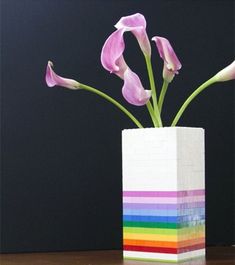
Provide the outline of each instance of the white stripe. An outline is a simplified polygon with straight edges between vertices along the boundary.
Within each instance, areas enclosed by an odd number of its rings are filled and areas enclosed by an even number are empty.
[[[205,256],[205,249],[199,249],[201,250],[196,250],[184,253],[178,254],[157,253],[149,252],[131,251],[123,251],[123,256],[124,258],[141,259],[146,259],[151,260],[151,259],[155,260],[176,261],[180,261],[188,259],[191,259],[202,256]],[[192,263],[195,264],[197,263]]]

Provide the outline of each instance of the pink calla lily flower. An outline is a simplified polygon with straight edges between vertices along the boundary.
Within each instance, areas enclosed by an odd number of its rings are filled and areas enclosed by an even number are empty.
[[[178,74],[178,70],[180,70],[182,65],[181,64],[174,51],[170,43],[166,38],[156,36],[151,39],[154,41],[155,41],[157,48],[161,58],[162,58],[164,62],[163,73],[163,78],[169,83],[172,81],[176,73],[177,74]]]
[[[151,47],[149,39],[147,35],[146,28],[146,22],[145,18],[142,14],[138,13],[132,15],[123,17],[119,20],[115,26],[118,29],[123,29],[124,33],[126,31],[130,31],[133,33],[137,40],[143,53],[146,55],[150,56],[151,54]]]
[[[137,106],[141,106],[146,104],[149,100],[151,96],[151,92],[150,90],[146,90],[144,89],[140,80],[137,74],[136,74],[128,68],[125,72],[124,75],[124,84],[122,89],[122,93],[125,99],[131,104]]]
[[[58,75],[53,71],[52,66],[53,68],[53,63],[50,61],[48,61],[46,72],[45,80],[48,86],[51,87],[55,86],[59,86],[71,89],[79,89],[79,83],[76,81],[72,79],[65,78]]]
[[[232,63],[217,73],[214,77],[217,83],[218,82],[222,82],[231,80],[235,79],[235,61],[232,62]]]
[[[121,29],[112,33],[106,41],[102,49],[101,56],[101,62],[104,68],[112,73],[114,73],[123,79],[124,73],[127,68],[127,64],[126,64],[122,54],[123,54],[125,47],[125,45],[123,37],[123,30]]]
[[[101,62],[104,68],[112,73],[114,73],[123,79],[124,77],[124,73],[128,67],[123,57],[123,53],[125,49],[124,37],[123,36],[125,32],[130,31],[134,34],[138,42],[143,53],[150,56],[151,54],[151,48],[149,40],[146,31],[146,23],[145,19],[143,15],[137,13],[130,16],[122,17],[115,26],[118,29],[110,35],[104,44],[101,53]]]

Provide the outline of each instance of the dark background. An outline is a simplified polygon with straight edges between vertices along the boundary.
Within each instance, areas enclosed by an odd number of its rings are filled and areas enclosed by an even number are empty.
[[[149,37],[156,35],[165,36],[170,40],[183,66],[181,71],[169,88],[163,117],[167,127],[186,97],[199,85],[234,60],[234,1],[152,0],[120,0],[116,1],[104,0],[1,0],[1,209],[1,252],[46,251],[90,249],[121,249],[121,129],[134,127],[131,121],[113,106],[102,99],[85,91],[73,91],[60,88],[47,88],[44,79],[45,69],[48,58],[54,62],[56,72],[62,75],[99,88],[116,98],[132,111],[147,126],[151,126],[146,108],[127,105],[121,95],[122,81],[102,68],[100,61],[100,53],[103,43],[114,29],[113,25],[123,16],[139,12],[146,16]],[[180,121],[179,126],[202,127],[206,129],[206,195],[207,245],[229,245],[233,243],[234,228],[233,223],[234,199],[234,83],[230,82],[217,84],[207,90],[192,103]],[[148,85],[143,57],[133,36],[126,34],[126,61],[141,77],[144,84]],[[162,63],[153,44],[153,59],[158,87],[160,87]]]

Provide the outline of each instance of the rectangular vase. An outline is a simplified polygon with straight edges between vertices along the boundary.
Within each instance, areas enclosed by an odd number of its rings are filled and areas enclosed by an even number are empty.
[[[164,128],[130,129],[122,131],[123,194],[123,255],[125,259],[148,260],[154,260],[164,262],[176,262],[190,259],[205,255],[205,203],[204,134],[204,130],[200,128],[174,127],[167,127]]]

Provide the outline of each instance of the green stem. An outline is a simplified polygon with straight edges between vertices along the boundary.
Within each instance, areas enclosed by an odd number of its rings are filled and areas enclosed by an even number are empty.
[[[106,94],[90,86],[79,83],[79,88],[89,91],[98,95],[102,97],[107,100],[113,104],[128,116],[139,128],[143,128],[142,124],[123,106],[115,100]]]
[[[178,122],[183,113],[193,99],[206,88],[216,82],[215,78],[211,77],[213,78],[211,78],[205,82],[194,91],[187,99],[181,107],[177,114],[176,115],[173,121],[171,127],[176,126],[176,125]]]
[[[159,127],[159,125],[154,113],[154,110],[150,101],[148,101],[146,105],[149,112],[154,125],[154,127]]]
[[[151,57],[147,55],[145,55],[145,59],[147,67],[148,74],[150,83],[150,85],[152,93],[153,105],[154,109],[154,113],[158,122],[158,127],[162,127],[162,123],[158,106],[157,101],[156,87],[155,84],[153,73],[151,61]]]
[[[162,108],[165,96],[169,83],[165,80],[164,80],[160,95],[158,103],[159,111],[160,115],[162,111]]]

